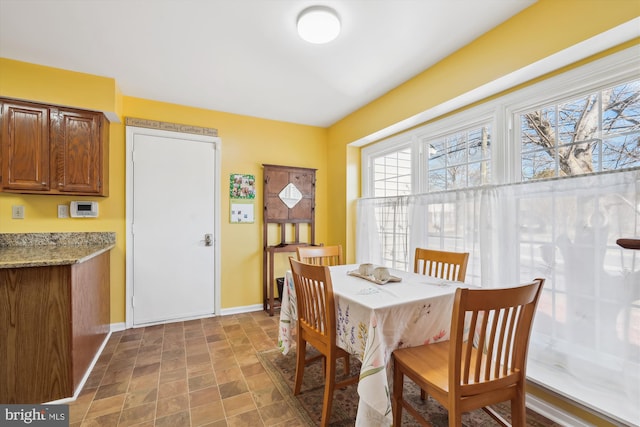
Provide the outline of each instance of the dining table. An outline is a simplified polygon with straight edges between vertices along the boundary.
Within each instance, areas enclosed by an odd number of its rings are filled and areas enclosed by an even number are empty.
[[[389,269],[392,280],[382,284],[358,276],[359,264],[349,264],[329,267],[334,294],[337,330],[336,344],[358,358],[361,364],[358,386],[359,403],[355,422],[355,426],[392,426],[391,396],[393,367],[391,361],[391,353],[398,348],[416,346],[448,340],[455,292],[457,287],[468,287],[465,283],[449,281],[402,270]],[[297,307],[293,278],[290,271],[285,275],[280,314],[278,346],[283,354],[287,354],[295,342]]]

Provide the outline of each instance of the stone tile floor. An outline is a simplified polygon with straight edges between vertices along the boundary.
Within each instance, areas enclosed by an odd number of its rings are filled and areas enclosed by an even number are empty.
[[[267,313],[262,311],[137,328],[113,333],[77,399],[69,404],[71,427],[90,426],[184,427],[207,426],[215,427],[232,426],[303,426],[296,413],[285,401],[256,357],[256,352],[276,348],[278,329],[278,316],[269,317]]]

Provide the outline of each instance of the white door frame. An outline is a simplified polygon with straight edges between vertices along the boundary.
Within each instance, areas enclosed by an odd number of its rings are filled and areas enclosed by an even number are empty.
[[[132,237],[133,207],[133,142],[135,133],[143,133],[149,135],[180,137],[181,133],[133,126],[126,126],[126,232],[125,236],[126,242],[126,271],[125,322],[126,329],[134,327],[132,302],[133,290],[133,241]],[[221,274],[220,269],[220,235],[221,173],[221,160],[222,142],[220,138],[211,136],[211,141],[216,152],[215,159],[216,177],[214,185],[214,266],[214,315],[219,315],[221,310],[220,293]]]

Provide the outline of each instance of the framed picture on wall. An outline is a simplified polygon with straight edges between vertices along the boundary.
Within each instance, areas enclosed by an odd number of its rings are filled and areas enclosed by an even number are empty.
[[[230,174],[230,199],[255,199],[256,194],[255,177],[254,175],[244,174]]]

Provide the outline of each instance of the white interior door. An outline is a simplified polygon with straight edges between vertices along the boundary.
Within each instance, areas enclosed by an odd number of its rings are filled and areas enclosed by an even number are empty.
[[[128,286],[128,327],[208,316],[215,313],[216,241],[215,213],[216,209],[216,138],[150,129],[127,127],[128,164],[127,185],[130,194],[127,205],[129,233],[127,246]]]

